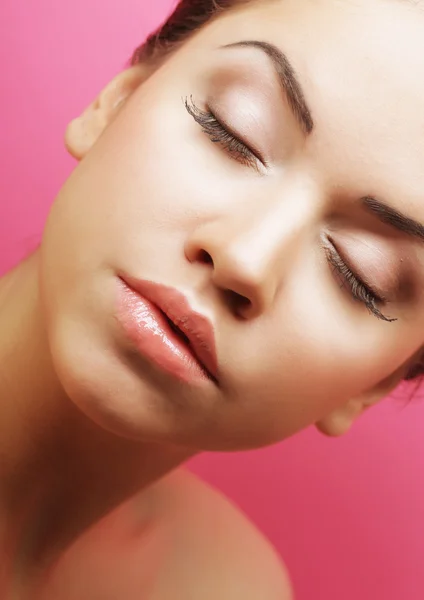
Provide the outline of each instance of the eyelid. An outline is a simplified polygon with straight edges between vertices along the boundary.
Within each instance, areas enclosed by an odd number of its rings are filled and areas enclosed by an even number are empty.
[[[263,166],[267,168],[269,166],[269,162],[265,158],[260,150],[250,140],[248,141],[244,136],[244,135],[235,130],[229,121],[224,117],[220,113],[217,109],[211,106],[207,106],[207,109],[224,129],[231,135],[245,145],[248,150],[261,162]]]
[[[375,284],[370,282],[365,274],[358,275],[357,269],[343,251],[332,238],[328,235],[328,240],[341,259],[352,272],[353,272],[360,282],[372,292],[380,302],[384,303],[389,301],[386,293],[381,290],[376,288]]]
[[[264,166],[261,160],[249,146],[243,141],[233,131],[226,127],[208,106],[204,109],[200,109],[194,101],[193,97],[190,95],[190,103],[187,97],[182,99],[186,109],[189,114],[208,136],[212,142],[220,144],[229,156],[241,164],[252,167],[261,175],[260,166]]]
[[[366,282],[365,279],[356,274],[356,269],[350,267],[348,260],[345,260],[339,252],[336,246],[332,241],[330,237],[326,237],[326,240],[322,241],[322,246],[327,256],[327,260],[334,266],[348,283],[351,290],[351,294],[353,298],[360,301],[376,317],[386,322],[394,322],[398,319],[388,317],[381,312],[377,306],[378,303],[386,303],[382,294],[376,293],[371,285]]]

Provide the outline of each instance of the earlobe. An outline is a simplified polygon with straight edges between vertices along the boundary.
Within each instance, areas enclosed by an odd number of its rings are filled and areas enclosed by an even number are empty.
[[[350,400],[321,419],[316,424],[317,429],[326,435],[334,437],[342,435],[348,431],[359,416],[372,406],[389,395],[393,391],[403,378],[405,374],[405,363],[394,372],[357,398]]]
[[[66,129],[65,138],[65,145],[69,153],[77,160],[82,160],[125,104],[128,99],[132,94],[151,74],[152,70],[142,64],[131,67],[120,73],[105,87],[95,101],[88,106],[81,115],[71,121]]]
[[[355,421],[367,407],[359,400],[350,400],[345,405],[329,414],[318,422],[316,424],[316,428],[324,434],[331,437],[337,437],[347,433]]]

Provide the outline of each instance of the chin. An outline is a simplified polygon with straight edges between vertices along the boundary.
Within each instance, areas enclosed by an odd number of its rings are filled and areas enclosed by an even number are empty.
[[[170,412],[166,398],[146,384],[140,377],[135,377],[130,367],[125,363],[125,359],[117,354],[112,347],[107,347],[104,342],[96,337],[95,331],[90,332],[90,324],[84,323],[79,324],[71,319],[60,319],[49,331],[50,350],[56,375],[67,399],[84,415],[98,426],[118,436],[134,440],[157,441],[171,434],[170,419],[165,416]]]
[[[101,316],[107,313],[106,308],[96,315],[79,310],[64,301],[59,303],[60,311],[49,315],[48,334],[54,369],[67,398],[80,413],[100,428],[122,438],[149,443],[169,444],[190,449],[194,453],[202,451],[227,451],[248,450],[266,446],[282,439],[267,431],[265,422],[263,427],[252,427],[252,422],[242,424],[243,408],[235,402],[229,402],[212,386],[200,389],[180,383],[149,364],[122,340],[111,318]]]

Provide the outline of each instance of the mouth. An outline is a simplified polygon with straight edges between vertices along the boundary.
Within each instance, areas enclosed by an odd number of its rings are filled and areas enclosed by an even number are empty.
[[[187,347],[205,371],[209,378],[216,382],[216,376],[211,373],[205,363],[202,359],[197,351],[190,338],[164,313],[163,314],[170,329],[184,345],[188,346]]]
[[[146,280],[139,280],[126,276],[120,276],[120,291],[118,309],[118,317],[127,335],[136,346],[140,353],[158,366],[185,382],[192,382],[199,379],[207,379],[218,384],[218,369],[214,331],[209,319],[191,308],[185,296],[178,290]]]
[[[191,342],[189,338],[172,322],[164,313],[164,315],[169,326],[172,331],[180,338],[183,343],[190,347]]]

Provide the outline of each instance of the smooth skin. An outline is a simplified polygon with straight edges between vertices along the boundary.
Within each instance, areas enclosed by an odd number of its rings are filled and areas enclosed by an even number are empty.
[[[361,199],[373,197],[410,218],[424,223],[424,111],[424,14],[418,4],[404,0],[279,0],[256,3],[222,15],[163,61],[129,68],[117,76],[66,130],[66,149],[80,162],[57,196],[47,222],[41,248],[0,281],[1,520],[0,539],[11,564],[3,570],[4,587],[24,597],[37,584],[44,599],[70,598],[70,581],[81,577],[84,540],[90,549],[88,528],[125,501],[144,510],[147,521],[133,520],[137,551],[130,556],[157,556],[156,571],[143,559],[122,578],[122,586],[157,572],[150,582],[152,599],[165,600],[176,586],[198,600],[206,600],[211,576],[222,599],[249,598],[242,586],[247,575],[260,583],[252,598],[281,599],[291,595],[288,579],[268,545],[225,500],[188,476],[171,471],[202,450],[243,450],[279,442],[313,423],[330,436],[344,433],[361,413],[393,391],[422,352],[424,324],[424,250],[419,228],[412,235],[384,221],[365,208]],[[115,300],[119,272],[169,285],[185,293],[193,307],[210,318],[215,328],[220,381],[184,386],[135,353],[116,320]],[[268,55],[253,47],[221,48],[245,40],[259,40],[277,46],[292,62],[313,120],[313,130],[307,133],[287,100]],[[185,104],[204,112],[212,109],[245,144],[249,161],[208,137]],[[374,308],[393,322],[376,316],[358,292],[358,279],[374,288]],[[99,587],[120,574],[119,559],[102,579],[93,571],[93,596],[103,597]],[[225,536],[208,543],[208,522],[213,514],[224,525]],[[155,509],[159,498],[182,498],[178,511]],[[205,513],[187,509],[198,493],[211,508]],[[180,562],[185,546],[199,556],[203,560]],[[335,248],[350,271],[334,267]],[[139,523],[151,525],[149,538]],[[195,532],[187,543],[185,532]],[[170,542],[169,531],[179,532]]]

